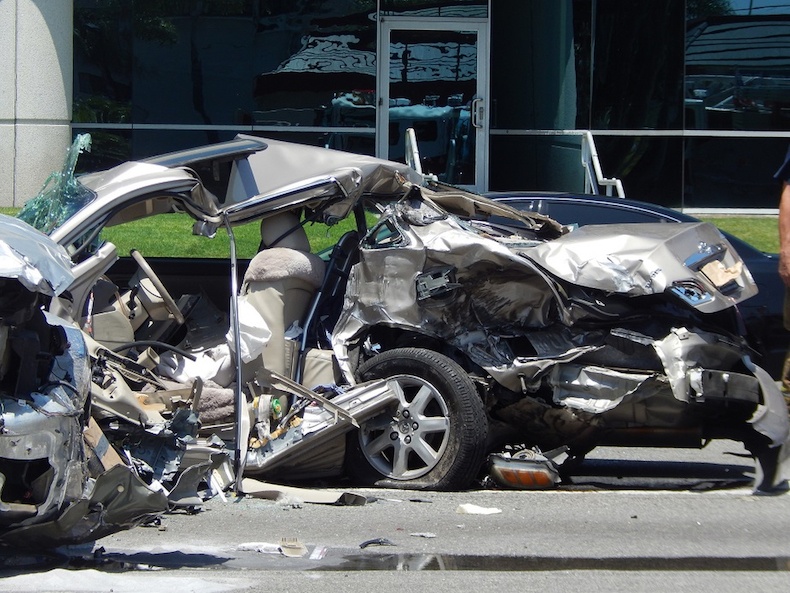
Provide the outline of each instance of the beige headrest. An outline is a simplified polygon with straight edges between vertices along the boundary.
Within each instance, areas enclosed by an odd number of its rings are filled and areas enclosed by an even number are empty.
[[[305,252],[310,252],[310,245],[305,231],[296,215],[290,212],[283,212],[262,220],[261,225],[261,248],[273,247],[288,248]]]

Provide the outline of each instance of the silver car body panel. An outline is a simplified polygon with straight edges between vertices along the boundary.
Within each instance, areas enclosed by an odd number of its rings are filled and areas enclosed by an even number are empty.
[[[703,287],[692,304],[702,312],[709,313],[721,310],[757,294],[757,288],[749,272],[724,236],[711,223],[680,223],[669,225],[660,223],[618,224],[615,232],[607,225],[591,225],[579,228],[558,240],[542,244],[524,252],[526,256],[557,276],[571,283],[610,292],[635,296],[662,293],[691,279]]]
[[[84,439],[87,403],[90,394],[91,366],[83,331],[61,318],[34,307],[24,315],[14,313],[0,320],[0,380],[4,381],[0,395],[0,545],[35,548],[85,542],[132,526],[167,510],[167,502],[163,493],[152,491],[140,481],[130,467],[120,465],[92,476],[90,453]],[[18,280],[30,292],[53,296],[60,294],[72,281],[71,261],[63,247],[20,220],[0,215],[0,278]],[[30,361],[13,356],[33,356],[40,362],[52,357],[48,371],[38,361],[35,379],[7,380],[30,369]],[[22,390],[19,385],[32,385],[33,389]],[[13,303],[4,303],[8,314]],[[22,366],[25,371],[12,368],[14,364]]]
[[[44,234],[34,230],[29,225],[9,216],[0,214],[0,221],[3,231],[0,241],[0,277],[18,279],[28,290],[52,296],[59,294],[73,282],[71,267],[71,260],[64,249]]]

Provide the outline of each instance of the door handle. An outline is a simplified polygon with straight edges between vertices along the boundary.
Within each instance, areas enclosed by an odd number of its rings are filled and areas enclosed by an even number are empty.
[[[483,124],[484,120],[485,112],[484,100],[481,98],[476,98],[472,100],[471,107],[471,122],[473,127],[478,128],[483,128]]]

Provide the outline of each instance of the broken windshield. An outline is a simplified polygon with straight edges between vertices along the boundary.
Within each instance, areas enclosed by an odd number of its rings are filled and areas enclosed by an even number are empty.
[[[60,226],[74,214],[95,198],[95,193],[84,186],[75,177],[74,172],[79,155],[84,151],[90,151],[91,143],[91,134],[78,134],[68,151],[63,169],[51,174],[38,194],[24,205],[17,217],[47,235]]]

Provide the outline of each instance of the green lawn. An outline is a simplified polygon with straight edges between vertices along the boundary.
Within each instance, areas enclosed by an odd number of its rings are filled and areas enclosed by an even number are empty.
[[[103,237],[115,244],[120,254],[127,254],[132,247],[138,249],[144,256],[151,257],[181,255],[189,255],[193,257],[210,257],[225,258],[229,256],[229,236],[224,228],[219,229],[214,238],[191,235],[192,219],[184,214],[166,214],[117,227],[108,228],[103,233]],[[306,229],[313,252],[318,252],[333,245],[342,234],[354,227],[353,218],[349,218],[328,230],[323,225],[312,227],[307,224]],[[257,253],[260,241],[260,230],[259,223],[251,223],[233,229],[238,258],[251,258]]]
[[[722,216],[714,217],[706,216],[701,219],[711,222],[723,230],[744,240],[759,249],[766,252],[775,253],[779,251],[778,223],[776,216]]]
[[[124,254],[134,247],[149,257],[181,254],[196,257],[227,257],[229,253],[229,243],[226,231],[220,228],[214,240],[191,235],[191,218],[182,214],[162,215],[121,227],[107,229],[104,236],[118,247],[119,253]],[[767,252],[778,252],[777,216],[719,216],[702,218],[715,224],[720,228]],[[353,222],[348,219],[327,231],[324,226],[306,227],[314,252],[319,251],[333,244],[341,234],[352,228]],[[234,230],[237,246],[237,253],[240,258],[251,257],[257,250],[260,237],[258,224],[250,224]],[[0,208],[1,213],[13,215],[19,210],[11,208]]]

